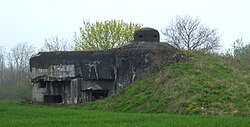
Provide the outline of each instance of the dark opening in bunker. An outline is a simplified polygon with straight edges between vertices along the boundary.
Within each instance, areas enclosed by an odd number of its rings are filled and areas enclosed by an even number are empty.
[[[62,96],[60,95],[44,95],[44,103],[62,103]]]
[[[95,99],[102,99],[107,97],[108,95],[109,90],[92,90],[92,98]]]
[[[144,37],[141,35],[139,35],[139,38],[142,39]]]
[[[87,89],[85,90],[81,90],[85,97],[85,99],[88,103],[88,101],[92,101],[106,98],[108,96],[109,90],[97,90]]]
[[[40,82],[38,86],[38,88],[46,88],[46,84],[44,82]]]

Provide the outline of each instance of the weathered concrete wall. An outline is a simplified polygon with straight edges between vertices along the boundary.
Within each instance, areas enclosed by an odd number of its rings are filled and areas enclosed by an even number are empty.
[[[51,77],[60,78],[75,77],[75,70],[74,65],[67,65],[61,64],[59,65],[53,65],[49,66],[48,71],[48,76]]]
[[[87,59],[82,59],[82,71],[83,79],[86,80],[113,80],[114,78],[114,72],[113,68],[115,67],[115,55],[111,52],[107,52],[103,53],[95,53],[91,54],[91,58]]]
[[[33,84],[32,93],[32,100],[34,100],[36,102],[40,102],[40,103],[44,102],[44,94],[46,90],[46,88],[41,88],[39,87],[39,83],[35,83]]]
[[[87,52],[73,51],[69,51],[67,52],[41,52],[36,56],[32,57],[30,60],[30,68],[33,73],[32,79],[33,78],[37,77],[40,75],[45,75],[53,77],[72,77],[81,76],[86,80],[109,79],[107,80],[114,79],[114,74],[113,69],[115,65],[115,57],[113,53],[109,51],[105,52],[100,52],[102,51],[96,52]]]
[[[179,57],[178,56],[178,51],[174,48],[166,43],[152,42],[133,42],[132,44],[124,46],[120,48],[115,51],[116,57],[116,79],[117,87],[123,89],[124,85],[129,84],[135,80],[140,79],[153,72],[155,72],[159,70],[159,68],[178,62]]]

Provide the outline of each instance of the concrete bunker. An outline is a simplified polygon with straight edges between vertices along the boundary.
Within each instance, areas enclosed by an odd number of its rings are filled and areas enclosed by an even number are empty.
[[[151,42],[159,42],[160,40],[160,35],[158,31],[152,28],[146,27],[147,28],[142,28],[138,30],[134,33],[134,41],[138,41]]]
[[[68,104],[77,103],[83,103],[99,99],[102,99],[119,92],[126,86],[148,74],[149,74],[153,71],[157,71],[161,66],[166,66],[178,62],[179,59],[178,50],[166,43],[159,42],[159,33],[157,30],[150,28],[143,28],[135,32],[133,41],[129,44],[116,49],[112,49],[105,51],[68,51],[46,52],[41,52],[31,58],[30,61],[31,80],[33,85],[32,98],[35,102],[46,103],[64,103]],[[160,56],[160,59],[156,60],[154,59]]]

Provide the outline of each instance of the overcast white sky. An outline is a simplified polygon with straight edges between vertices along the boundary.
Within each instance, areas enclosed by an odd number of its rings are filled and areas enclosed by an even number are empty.
[[[27,42],[39,48],[43,43],[45,38],[47,38],[53,35],[57,35],[62,38],[72,41],[73,39],[74,32],[78,32],[83,20],[98,21],[102,21],[114,19],[122,19],[126,22],[140,23],[147,27],[152,27],[158,29],[159,31],[163,28],[169,25],[170,21],[177,15],[189,14],[193,17],[199,17],[204,25],[217,29],[222,38],[221,42],[224,48],[230,47],[237,38],[243,38],[244,41],[250,41],[250,0],[147,0],[71,0],[0,0],[0,46],[3,46],[7,49],[13,48],[18,42]],[[165,37],[161,37],[162,40]]]

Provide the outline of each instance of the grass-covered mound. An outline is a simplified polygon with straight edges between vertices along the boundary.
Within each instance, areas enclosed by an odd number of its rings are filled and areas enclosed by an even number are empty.
[[[172,114],[192,114],[215,115],[239,115],[250,116],[250,66],[238,60],[220,56],[196,53],[186,62],[180,63],[164,68],[158,73],[152,75],[142,80],[134,82],[122,92],[107,99],[90,103],[85,106],[88,109],[94,109],[111,111],[134,112],[149,112],[157,113],[164,112]]]

